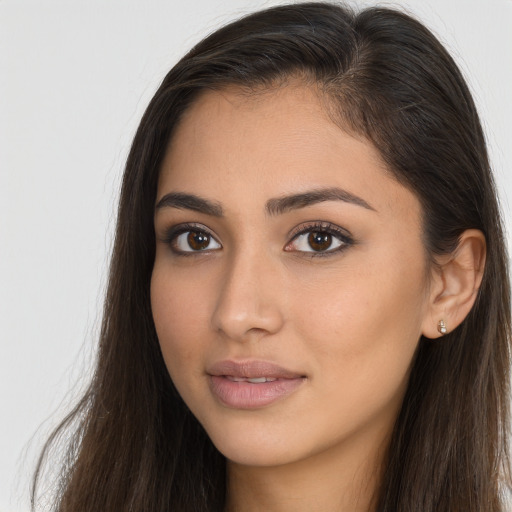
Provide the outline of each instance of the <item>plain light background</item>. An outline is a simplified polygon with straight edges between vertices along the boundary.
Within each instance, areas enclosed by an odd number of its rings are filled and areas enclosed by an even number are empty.
[[[83,388],[89,376],[98,329],[121,173],[131,140],[144,109],[163,76],[189,47],[225,22],[256,9],[285,2],[256,0],[172,0],[60,1],[0,0],[0,473],[0,512],[24,512],[28,510],[28,485],[38,451],[48,433]],[[512,0],[405,0],[399,3],[381,2],[381,5],[401,5],[424,21],[448,47],[468,79],[483,119],[508,230],[512,225],[512,212],[509,204],[512,197],[512,146],[510,139],[512,112]],[[349,2],[362,7],[377,3],[363,0]]]

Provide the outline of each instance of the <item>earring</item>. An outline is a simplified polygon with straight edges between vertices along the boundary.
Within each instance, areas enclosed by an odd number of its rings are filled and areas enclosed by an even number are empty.
[[[437,326],[438,331],[441,335],[445,335],[447,332],[447,328],[445,323],[443,319],[440,319]]]

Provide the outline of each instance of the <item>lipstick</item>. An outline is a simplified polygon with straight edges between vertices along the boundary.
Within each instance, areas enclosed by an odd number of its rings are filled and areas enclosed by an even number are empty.
[[[290,395],[305,381],[306,377],[298,373],[269,362],[256,360],[244,361],[233,361],[229,360],[216,363],[207,370],[211,392],[222,404],[235,409],[255,409],[269,405]]]

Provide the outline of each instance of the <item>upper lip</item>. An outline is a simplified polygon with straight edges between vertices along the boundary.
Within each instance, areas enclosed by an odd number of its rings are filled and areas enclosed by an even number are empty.
[[[229,376],[243,378],[258,378],[258,377],[290,379],[303,378],[304,375],[282,367],[274,363],[260,360],[250,360],[240,361],[226,360],[217,362],[210,366],[207,370],[208,374],[214,376]]]

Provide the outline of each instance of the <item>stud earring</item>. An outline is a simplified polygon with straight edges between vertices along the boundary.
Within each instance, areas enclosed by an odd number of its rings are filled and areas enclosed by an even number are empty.
[[[447,332],[447,328],[445,323],[443,319],[440,319],[437,326],[438,331],[441,335],[445,335]]]

